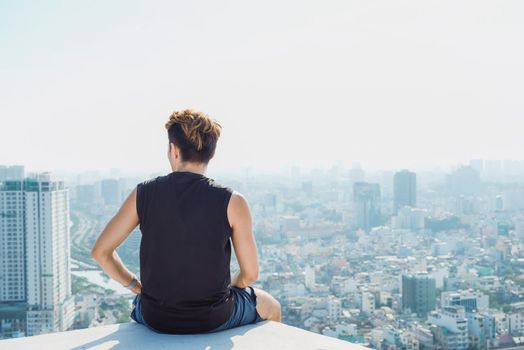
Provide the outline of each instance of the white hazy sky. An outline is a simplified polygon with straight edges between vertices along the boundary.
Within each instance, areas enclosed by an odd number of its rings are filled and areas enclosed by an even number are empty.
[[[68,169],[73,170],[117,168],[148,171],[167,170],[165,122],[172,111],[190,106],[203,111],[220,120],[224,130],[211,168],[230,171],[246,165],[261,169],[277,169],[293,164],[309,166],[358,161],[365,166],[398,167],[428,167],[466,161],[472,158],[523,159],[524,141],[524,1],[442,1],[347,1],[52,1],[0,1],[0,164],[23,164],[34,170]]]

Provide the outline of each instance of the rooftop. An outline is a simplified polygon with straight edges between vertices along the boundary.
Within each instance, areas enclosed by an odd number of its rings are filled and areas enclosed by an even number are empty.
[[[76,350],[87,349],[107,350],[136,349],[144,350],[153,349],[182,349],[217,350],[244,349],[248,350],[269,349],[289,350],[287,349],[313,350],[342,349],[363,350],[367,348],[341,340],[325,336],[273,321],[264,321],[253,325],[248,325],[214,333],[190,335],[173,335],[156,333],[134,322],[110,325],[71,331],[54,333],[22,338],[10,339],[0,341],[0,349],[16,350],[21,349],[34,349],[45,350],[72,349]]]

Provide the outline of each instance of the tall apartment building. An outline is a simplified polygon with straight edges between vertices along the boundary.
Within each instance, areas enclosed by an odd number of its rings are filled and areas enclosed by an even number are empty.
[[[7,180],[0,184],[0,317],[4,315],[1,310],[16,307],[25,309],[25,329],[18,330],[28,335],[67,330],[74,322],[74,302],[71,293],[69,212],[69,192],[62,181],[52,181],[48,172],[22,180]],[[12,323],[9,319],[1,323]]]
[[[354,207],[356,215],[356,226],[364,231],[369,232],[371,228],[381,225],[380,200],[380,184],[363,182],[356,182],[353,186]]]
[[[397,213],[399,209],[405,206],[416,207],[416,174],[410,171],[406,170],[398,171],[394,176],[394,208]]]
[[[436,279],[426,273],[419,273],[412,275],[402,275],[402,308],[423,317],[429,312],[436,308]]]

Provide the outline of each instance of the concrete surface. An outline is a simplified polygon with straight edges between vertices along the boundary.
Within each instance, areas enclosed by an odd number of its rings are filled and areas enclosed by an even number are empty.
[[[285,350],[291,349],[310,350],[344,349],[363,350],[367,348],[337,339],[306,331],[295,327],[272,321],[265,321],[252,325],[248,325],[215,333],[191,335],[179,335],[161,334],[151,331],[142,325],[133,322],[35,336],[22,338],[0,340],[0,349],[12,350],[29,349],[45,350],[72,349],[77,350],[84,349],[111,350],[134,349],[146,350],[153,349],[176,349],[223,350],[227,349],[266,350],[270,349]]]

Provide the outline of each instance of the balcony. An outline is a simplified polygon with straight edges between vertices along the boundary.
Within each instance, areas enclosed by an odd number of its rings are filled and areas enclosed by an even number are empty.
[[[110,350],[137,349],[143,350],[156,349],[171,349],[228,350],[232,349],[261,350],[273,349],[286,350],[290,349],[311,350],[337,349],[356,350],[366,350],[367,348],[341,340],[325,336],[273,321],[265,321],[252,325],[248,325],[214,333],[190,335],[181,335],[159,334],[151,331],[145,327],[134,322],[110,325],[22,338],[4,340],[0,341],[0,349],[7,349],[11,350],[24,349],[52,350],[65,349],[79,350],[84,349]]]

